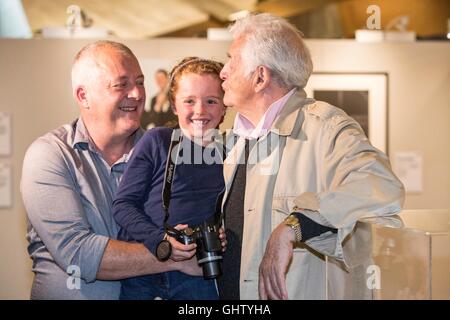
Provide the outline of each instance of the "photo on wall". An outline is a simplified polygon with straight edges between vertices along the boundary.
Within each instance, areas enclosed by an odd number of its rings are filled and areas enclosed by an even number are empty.
[[[171,127],[177,124],[177,117],[173,114],[167,95],[167,89],[169,78],[169,74],[175,61],[164,59],[141,59],[140,63],[145,79],[145,87],[147,95],[144,111],[141,118],[141,126],[147,130],[155,127],[164,126]]]
[[[387,135],[387,89],[388,75],[385,73],[330,73],[321,72],[312,74],[305,89],[308,96],[318,100],[327,102],[342,109],[359,123],[373,145],[373,146],[388,154]]]
[[[12,125],[11,114],[9,113],[4,112],[0,112],[0,156],[11,156],[12,138],[11,139]]]

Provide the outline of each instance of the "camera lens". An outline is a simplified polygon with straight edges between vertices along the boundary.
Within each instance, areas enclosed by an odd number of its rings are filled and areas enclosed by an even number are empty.
[[[197,256],[198,264],[202,266],[203,270],[203,275],[204,279],[214,279],[218,277],[222,274],[221,265],[222,260],[221,249],[221,244],[216,226],[212,224],[207,224],[205,221],[200,228],[196,238],[197,248]]]
[[[198,264],[202,266],[204,279],[214,279],[222,275],[221,263],[222,257],[221,255],[218,255],[214,252],[201,252],[203,253],[197,255],[198,263]]]

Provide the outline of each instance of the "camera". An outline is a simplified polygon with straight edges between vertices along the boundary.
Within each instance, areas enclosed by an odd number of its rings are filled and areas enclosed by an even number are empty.
[[[193,243],[197,243],[196,254],[197,260],[199,265],[202,266],[204,279],[215,279],[222,274],[221,262],[222,260],[222,251],[221,242],[219,238],[219,227],[214,223],[206,221],[193,228],[189,227],[180,231],[173,229],[167,230],[167,234],[185,245]]]

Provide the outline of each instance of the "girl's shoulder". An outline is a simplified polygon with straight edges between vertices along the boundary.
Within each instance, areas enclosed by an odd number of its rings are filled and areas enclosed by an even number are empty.
[[[147,142],[159,143],[163,141],[165,142],[170,140],[173,130],[172,128],[162,127],[156,127],[146,131],[143,137]]]

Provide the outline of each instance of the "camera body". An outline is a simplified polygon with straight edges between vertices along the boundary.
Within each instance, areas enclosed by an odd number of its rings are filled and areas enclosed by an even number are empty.
[[[197,260],[199,265],[202,266],[204,279],[215,279],[222,274],[221,262],[222,260],[222,251],[221,242],[219,238],[219,228],[216,224],[205,221],[193,228],[189,227],[181,231],[171,228],[171,230],[167,230],[167,234],[185,245],[193,243],[197,243],[196,254]]]

